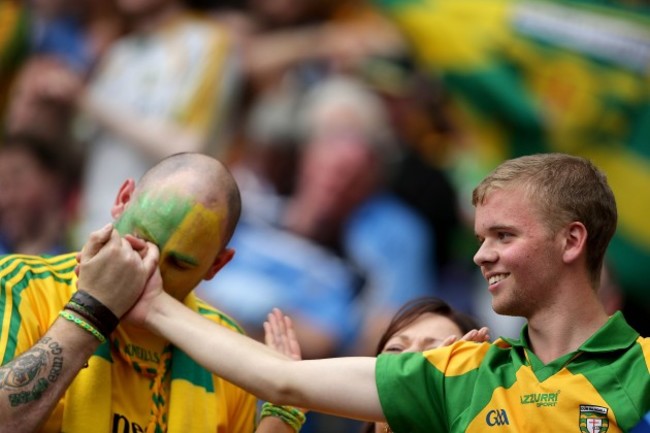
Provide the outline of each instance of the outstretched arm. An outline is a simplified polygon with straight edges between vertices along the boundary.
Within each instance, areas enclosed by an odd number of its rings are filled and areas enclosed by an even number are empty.
[[[74,378],[101,342],[98,338],[69,319],[59,317],[36,344],[4,365],[0,369],[0,432],[34,432],[43,424]],[[118,317],[122,316],[137,297],[157,263],[157,249],[146,250],[144,242],[140,244],[141,251],[135,251],[130,244],[124,243],[112,226],[108,226],[92,234],[81,255],[91,257],[81,267],[78,287],[99,300]],[[110,274],[122,275],[122,279],[106,278]],[[116,290],[114,284],[119,284],[120,290]]]
[[[165,337],[202,365],[229,381],[265,400],[280,404],[302,407],[349,418],[375,421],[384,420],[375,384],[375,358],[358,357],[295,361],[256,341],[217,325],[193,312],[158,287],[149,284],[144,294],[129,314],[130,319]]]

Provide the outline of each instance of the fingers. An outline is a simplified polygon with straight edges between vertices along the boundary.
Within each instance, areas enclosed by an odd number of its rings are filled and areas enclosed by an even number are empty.
[[[482,327],[478,332],[478,337],[484,342],[490,341],[489,328],[485,327]]]
[[[478,330],[474,329],[465,334],[461,339],[465,341],[471,341],[480,343],[489,341],[490,337],[489,334],[489,330],[487,327],[483,327]]]
[[[277,350],[273,336],[273,331],[269,322],[264,320],[263,324],[264,332],[264,340],[266,345],[272,348]]]
[[[289,352],[289,356],[296,360],[302,360],[301,350],[293,325],[291,318],[288,316],[284,316],[284,321],[285,327],[287,331],[286,333],[287,341]]]
[[[141,255],[146,272],[149,276],[157,269],[159,261],[159,251],[157,246],[153,243],[147,242],[142,241],[144,247],[143,247]]]
[[[268,315],[263,325],[265,333],[264,340],[266,345],[278,352],[295,360],[301,360],[301,351],[292,322],[289,316],[284,315],[281,310],[274,308]]]
[[[135,251],[137,251],[141,252],[141,255],[144,259],[144,251],[147,247],[148,242],[144,240],[134,236],[130,234],[125,234],[124,238],[131,246]]]
[[[445,339],[441,344],[440,347],[444,347],[448,346],[452,344],[458,340],[458,337],[454,335],[451,335]]]
[[[108,224],[100,229],[91,233],[88,240],[84,246],[81,252],[77,254],[77,260],[80,264],[82,260],[87,260],[95,256],[101,249],[111,238],[113,230],[112,224]]]

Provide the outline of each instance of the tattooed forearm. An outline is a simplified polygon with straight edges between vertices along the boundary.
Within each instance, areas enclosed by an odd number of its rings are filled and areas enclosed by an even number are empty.
[[[59,343],[46,336],[38,342],[34,347],[0,368],[0,390],[7,393],[11,406],[18,406],[39,399],[49,386],[59,378],[63,365],[63,350]]]

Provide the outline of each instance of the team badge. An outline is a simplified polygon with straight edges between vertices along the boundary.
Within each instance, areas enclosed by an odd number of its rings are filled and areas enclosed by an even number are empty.
[[[609,420],[607,415],[609,409],[601,406],[587,405],[580,405],[580,410],[579,425],[581,433],[607,433],[609,425]]]

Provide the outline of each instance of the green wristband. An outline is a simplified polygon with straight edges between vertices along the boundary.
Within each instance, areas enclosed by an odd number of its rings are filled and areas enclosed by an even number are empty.
[[[264,417],[271,416],[279,418],[293,429],[297,433],[299,432],[305,421],[306,417],[304,413],[295,407],[275,405],[269,402],[266,402],[262,405],[262,409],[260,415],[260,419],[263,419]]]

